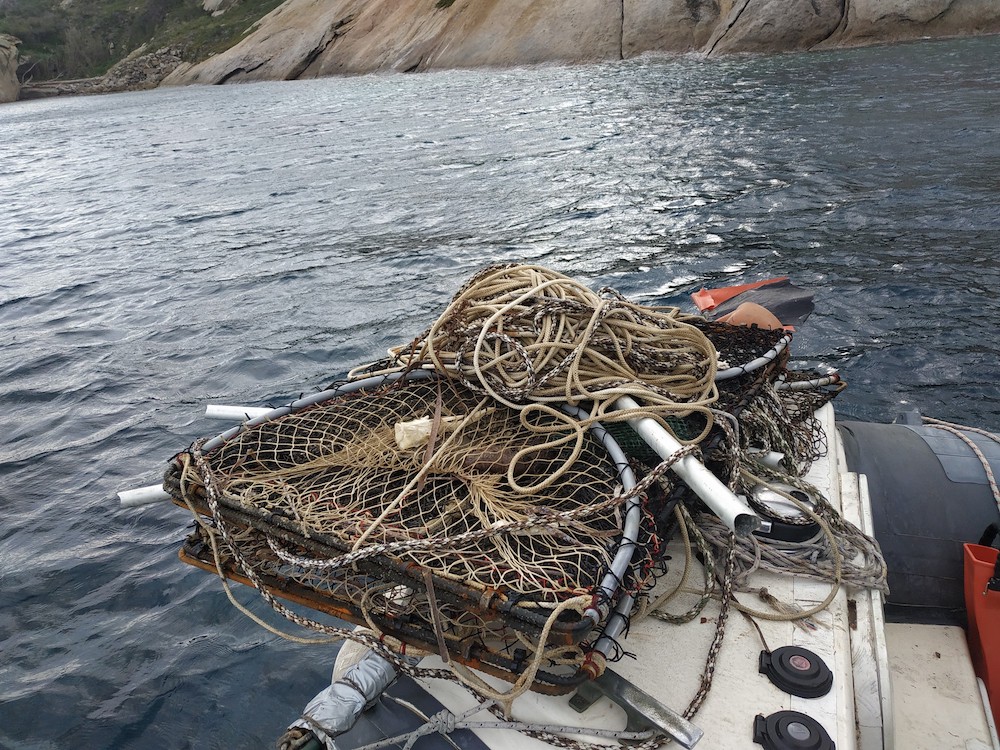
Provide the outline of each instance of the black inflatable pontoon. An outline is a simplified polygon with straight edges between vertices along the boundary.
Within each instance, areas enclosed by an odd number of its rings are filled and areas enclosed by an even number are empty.
[[[958,436],[923,423],[919,413],[911,412],[901,415],[893,425],[849,421],[837,422],[849,470],[867,475],[875,532],[887,563],[890,592],[885,605],[886,621],[911,623],[965,625],[962,543],[978,541],[986,528],[1000,518],[982,461],[967,443]],[[960,431],[977,446],[991,466],[995,475],[1000,476],[1000,443],[968,430]]]

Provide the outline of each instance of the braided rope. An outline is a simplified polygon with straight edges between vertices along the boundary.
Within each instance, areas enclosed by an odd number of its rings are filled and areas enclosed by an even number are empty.
[[[810,410],[829,397],[824,378],[782,389],[768,382],[787,361],[786,341],[749,364],[762,366],[749,388],[732,379],[721,386],[735,413],[719,410],[718,353],[696,320],[672,308],[651,308],[631,303],[610,288],[593,292],[565,276],[540,267],[507,265],[488,268],[468,281],[430,328],[410,344],[393,349],[387,372],[431,368],[483,396],[476,407],[444,417],[439,387],[427,449],[414,454],[403,479],[391,485],[390,499],[368,517],[351,517],[353,506],[339,507],[330,528],[348,532],[350,550],[331,558],[314,559],[297,553],[267,533],[262,546],[283,564],[332,578],[362,563],[404,557],[432,568],[442,580],[465,581],[469,572],[446,558],[490,541],[507,562],[527,548],[514,543],[543,536],[572,547],[579,536],[614,537],[614,532],[584,523],[606,517],[614,518],[625,503],[644,494],[679,459],[705,446],[713,467],[734,492],[776,478],[796,486],[803,467],[826,450]],[[696,522],[682,502],[674,512],[685,550],[685,569],[679,586],[653,603],[650,614],[673,623],[693,619],[714,596],[723,604],[700,685],[684,716],[696,715],[710,690],[731,606],[765,619],[798,619],[802,613],[757,613],[736,602],[733,593],[757,567],[793,572],[803,570],[833,580],[830,596],[806,615],[828,606],[842,581],[884,587],[884,566],[876,545],[822,504],[802,511],[823,529],[825,562],[817,564],[817,550],[775,552],[752,537],[742,544],[703,515]],[[295,494],[294,479],[333,466],[327,456],[256,474],[249,483],[218,479],[200,444],[193,445],[182,471],[199,474],[214,527],[198,520],[210,541],[219,575],[225,577],[218,540],[225,544],[236,565],[274,610],[290,621],[333,638],[348,638],[371,648],[399,670],[413,676],[460,681],[482,704],[466,716],[435,716],[420,733],[402,738],[410,746],[427,733],[449,734],[483,706],[507,719],[515,698],[528,689],[541,662],[575,664],[567,649],[546,649],[548,630],[564,610],[610,606],[571,586],[550,599],[535,599],[525,605],[549,609],[538,643],[514,632],[510,643],[523,643],[531,654],[510,692],[498,693],[458,664],[447,670],[418,670],[395,653],[399,642],[324,625],[290,611],[269,592],[220,507],[220,498],[259,500],[265,512],[275,512],[274,498]],[[581,458],[585,431],[595,422],[615,422],[649,416],[672,432],[671,419],[695,426],[681,450],[649,471],[630,491],[607,491],[574,507],[548,507],[536,497],[552,488]],[[502,512],[483,500],[497,488],[493,471],[485,482],[467,476],[470,465],[486,458],[467,449],[478,442],[465,429],[499,407],[486,404],[501,404],[513,409],[522,429],[542,439],[518,442],[502,459],[507,489]],[[418,535],[403,523],[399,510],[448,471],[460,476],[469,495],[452,494],[447,502],[466,503],[475,523],[449,525],[429,517]],[[364,496],[375,475],[356,470],[341,493],[299,492],[289,511],[308,539],[315,515],[345,497]],[[497,722],[563,748],[591,747],[559,733],[582,733],[640,741],[639,747],[656,747],[665,738],[641,733],[601,733],[575,728]],[[365,460],[395,471],[398,455],[381,426],[368,446],[337,446],[337,467],[352,467]],[[689,611],[676,616],[659,610],[687,585],[694,544],[704,556],[706,581],[700,600]],[[619,591],[641,599],[651,585],[654,557],[646,550],[619,579]],[[758,448],[786,453],[784,471],[750,470],[749,440]],[[515,468],[544,459],[552,469],[524,481]],[[445,634],[430,584],[428,591],[439,648],[445,653]],[[373,630],[379,631],[368,611],[382,590],[366,590],[360,606]],[[584,407],[583,418],[571,418],[556,407],[565,403]],[[624,395],[641,401],[639,409],[617,410],[614,405]],[[868,567],[856,570],[852,558],[860,549]],[[514,561],[510,572],[527,579],[531,573]],[[659,528],[643,531],[658,545]],[[243,612],[264,624],[235,601],[226,583],[227,595]],[[464,453],[460,459],[446,457],[458,445]],[[753,367],[728,368],[741,377]],[[447,623],[458,630],[459,616]]]
[[[722,598],[722,604],[717,621],[716,630],[706,658],[706,663],[698,690],[688,706],[683,713],[684,718],[689,720],[695,716],[703,704],[711,689],[718,656],[723,643],[730,605],[733,600],[733,588],[735,565],[736,536],[730,533],[729,552],[727,556],[725,573],[723,577]]]
[[[446,709],[427,718],[424,725],[408,733],[361,746],[356,750],[376,750],[401,745],[406,750],[413,747],[420,737],[436,733],[446,736],[458,729],[503,729],[516,731],[540,739],[556,746],[568,748],[587,748],[606,747],[606,745],[573,740],[559,735],[564,734],[583,735],[629,742],[648,741],[656,734],[651,730],[637,731],[616,730],[510,721],[473,721],[468,718],[490,706],[488,702],[456,715]]]
[[[990,463],[977,444],[963,432],[971,432],[988,438],[1000,444],[1000,435],[981,429],[968,427],[924,416],[922,418],[923,422],[934,428],[947,432],[962,440],[972,451],[981,462],[994,498],[1000,511],[1000,489]]]

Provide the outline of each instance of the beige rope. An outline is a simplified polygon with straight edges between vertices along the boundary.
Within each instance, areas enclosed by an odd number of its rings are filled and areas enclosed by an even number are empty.
[[[922,420],[927,424],[935,428],[949,433],[963,441],[977,457],[982,465],[994,498],[1000,511],[1000,489],[989,461],[975,442],[963,433],[970,432],[984,436],[1000,444],[1000,436],[982,429],[968,427],[924,416]]]
[[[566,276],[539,266],[510,265],[487,268],[463,287],[427,332],[410,344],[389,350],[401,369],[428,365],[522,413],[522,425],[533,430],[532,417],[542,413],[560,420],[550,431],[568,429],[574,432],[549,444],[524,448],[518,458],[575,440],[578,446],[583,432],[595,421],[622,421],[639,416],[652,417],[669,430],[665,417],[701,414],[706,425],[697,437],[681,442],[699,442],[712,427],[711,406],[717,398],[714,378],[718,359],[713,344],[675,308],[655,308],[635,304],[608,290],[598,294]],[[510,470],[507,480],[516,491],[529,495],[550,486],[577,457],[575,453],[543,483],[522,485]],[[561,414],[556,405],[591,403],[589,419],[579,420]],[[643,406],[637,411],[618,411],[614,403],[622,396],[634,396]]]

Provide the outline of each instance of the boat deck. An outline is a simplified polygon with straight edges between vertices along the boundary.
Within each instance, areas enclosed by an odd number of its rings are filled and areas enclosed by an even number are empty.
[[[820,656],[835,675],[831,691],[818,699],[794,697],[772,684],[758,669],[762,637],[749,619],[731,610],[710,693],[693,721],[705,734],[698,746],[704,750],[754,748],[754,717],[791,709],[818,721],[839,749],[880,750],[927,747],[981,750],[995,747],[961,633],[932,632],[918,627],[885,626],[881,593],[841,587],[830,605],[813,618],[817,625],[813,630],[785,621],[756,620],[770,651],[789,644],[806,648]],[[719,613],[719,602],[710,602],[699,618],[678,626],[649,617],[633,623],[623,645],[635,658],[626,657],[610,667],[660,702],[681,713],[698,691]],[[828,405],[818,413],[831,444],[828,456],[815,463],[807,477],[848,520],[870,534],[872,528],[865,477],[847,472],[834,423],[833,409]],[[514,717],[527,722],[623,729],[627,720],[624,711],[605,697],[580,714],[569,706],[569,696],[551,697],[530,693],[514,703]],[[753,579],[779,599],[805,608],[824,601],[830,585],[807,578],[760,573]],[[507,730],[480,730],[476,732],[491,748],[547,748],[552,746]],[[466,692],[456,685],[439,682],[425,686],[456,715],[474,705]],[[757,598],[742,594],[740,602],[757,609],[767,609]],[[684,551],[676,550],[674,575],[679,577]],[[684,611],[687,602],[672,602],[670,611]],[[489,683],[505,690],[505,683],[486,677]],[[665,588],[677,581],[669,576],[659,584]],[[436,656],[427,658],[424,666],[437,666]]]

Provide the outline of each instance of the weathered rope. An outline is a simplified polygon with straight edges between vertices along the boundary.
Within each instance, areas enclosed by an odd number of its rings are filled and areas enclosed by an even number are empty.
[[[733,589],[736,541],[735,535],[730,534],[729,552],[727,556],[722,588],[722,603],[716,626],[716,630],[706,658],[706,663],[698,690],[683,713],[684,718],[689,720],[697,714],[711,690],[718,656],[722,646],[731,603],[733,603]]]
[[[487,268],[464,285],[435,323],[411,344],[390,350],[398,370],[425,365],[456,378],[472,390],[491,396],[495,401],[521,411],[524,427],[535,430],[529,415],[544,414],[560,421],[551,431],[568,429],[575,434],[540,446],[525,447],[513,458],[507,479],[513,488],[528,495],[556,481],[576,457],[576,453],[542,482],[523,486],[513,474],[513,465],[530,455],[576,439],[593,422],[623,421],[638,416],[651,416],[669,430],[668,416],[702,415],[704,424],[698,436],[681,442],[696,442],[708,434],[712,423],[711,404],[718,398],[714,380],[718,358],[711,341],[676,308],[654,308],[633,304],[611,289],[594,292],[566,276],[538,266],[510,265]],[[568,417],[555,407],[562,403],[589,405],[590,418],[581,420]],[[623,395],[637,398],[643,407],[637,412],[618,410],[614,403]]]
[[[548,738],[566,740],[557,736],[563,734],[582,735],[623,741],[634,742],[648,740],[656,734],[651,729],[639,732],[622,730],[604,730],[596,728],[543,724],[514,721],[472,721],[470,717],[491,706],[488,702],[456,715],[446,709],[429,717],[424,725],[409,733],[361,746],[356,750],[381,750],[388,747],[401,746],[406,750],[413,747],[417,740],[424,736],[437,733],[446,736],[458,729],[501,729],[512,730],[531,735],[544,736]],[[559,744],[564,747],[607,747],[593,743],[589,743],[569,740],[573,744]]]
[[[758,333],[715,331],[728,345],[726,360],[749,363],[730,369],[736,377],[718,386],[719,353],[696,319],[675,309],[637,306],[609,288],[595,293],[569,278],[538,266],[497,266],[475,275],[428,330],[408,345],[395,348],[381,372],[432,369],[448,378],[420,387],[437,393],[415,404],[408,384],[339,401],[324,419],[298,412],[291,436],[304,442],[280,447],[282,424],[261,428],[261,443],[249,443],[216,466],[198,443],[182,458],[182,486],[203,485],[211,524],[198,519],[223,579],[226,554],[274,610],[290,621],[333,638],[348,638],[373,649],[401,671],[418,677],[458,680],[492,711],[509,718],[514,700],[530,687],[542,665],[578,666],[592,645],[547,647],[550,630],[565,612],[614,611],[616,597],[594,589],[620,542],[622,506],[639,497],[645,520],[630,568],[614,573],[620,595],[646,600],[668,533],[647,507],[646,493],[680,457],[700,450],[734,493],[776,480],[801,487],[800,473],[826,448],[812,410],[833,395],[824,387],[843,384],[820,378],[779,387],[768,381],[783,375],[787,340],[770,339],[768,355],[739,359],[763,340]],[[799,550],[774,549],[752,537],[741,542],[703,513],[693,514],[673,497],[675,524],[684,546],[685,568],[678,586],[649,605],[650,614],[670,622],[690,621],[715,597],[722,605],[701,683],[684,716],[694,716],[709,692],[731,607],[764,619],[801,619],[829,605],[842,582],[880,588],[886,574],[876,545],[822,502],[801,512],[822,529],[821,541]],[[449,649],[485,630],[487,617],[439,605],[437,594],[456,584],[471,586],[485,609],[498,590],[505,590],[545,626],[531,633],[503,633],[504,648],[524,651],[509,691],[499,692],[455,661],[448,670],[419,670],[395,653],[406,645],[379,634],[378,613],[393,608],[430,624],[431,644],[448,661]],[[585,444],[591,423],[620,421],[651,416],[687,445],[649,472],[628,492],[613,489],[619,470],[570,474],[603,459]],[[279,572],[290,567],[301,580],[328,582],[330,591],[349,579],[373,636],[327,626],[291,612],[269,591],[254,563],[262,561]],[[735,601],[734,590],[749,588],[748,577],[759,568],[814,575],[833,584],[826,600],[808,611],[756,612]],[[226,519],[226,508],[248,508],[289,519],[301,528],[303,544],[263,522],[248,529]],[[697,604],[677,616],[661,610],[688,586],[696,547],[705,561],[705,585]],[[624,739],[626,734],[517,723],[518,730],[567,749],[589,746],[559,734],[577,732]],[[397,561],[423,569],[425,591],[401,595],[395,578],[380,579],[383,566]],[[425,447],[407,451],[393,439],[393,425],[419,417],[431,424]],[[438,715],[418,734],[396,739],[411,745],[424,734],[452,732],[484,705],[460,717]],[[310,535],[347,541],[339,554],[310,558]],[[751,450],[785,453],[780,471],[755,466]],[[655,747],[665,738],[632,732],[640,747]],[[563,403],[582,407],[582,418],[570,417],[558,408]],[[617,410],[622,396],[636,398],[639,409]],[[459,383],[477,395],[448,395]],[[236,601],[226,583],[227,595],[244,613],[265,624]],[[337,409],[356,398],[350,418]],[[359,580],[377,567],[373,581]]]
[[[962,440],[978,458],[983,468],[994,498],[1000,511],[1000,489],[990,463],[977,444],[964,433],[971,432],[988,438],[1000,445],[1000,435],[977,428],[968,427],[928,417],[922,416],[923,422],[934,428],[947,432]]]

